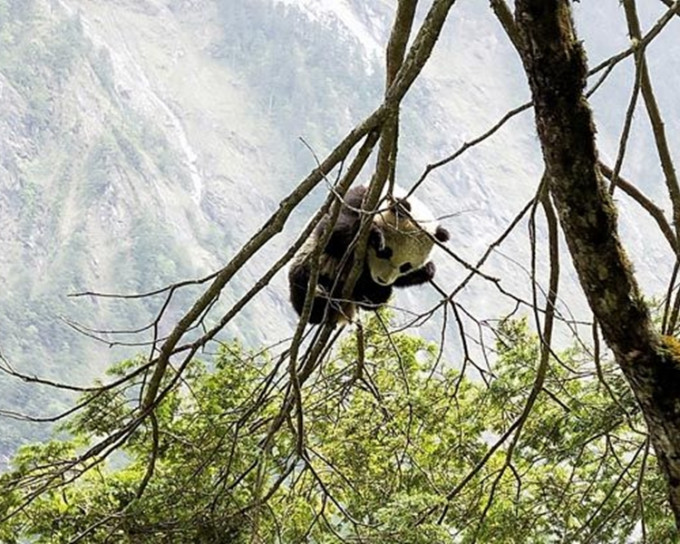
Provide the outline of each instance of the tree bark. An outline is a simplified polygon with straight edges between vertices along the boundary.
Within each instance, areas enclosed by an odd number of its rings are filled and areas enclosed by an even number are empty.
[[[662,472],[668,484],[670,503],[675,516],[676,526],[680,528],[680,348],[680,343],[659,334],[654,328],[648,308],[643,300],[630,264],[618,237],[616,208],[606,189],[598,164],[594,127],[590,108],[584,94],[587,69],[585,55],[575,33],[568,0],[516,0],[516,20],[519,37],[520,53],[532,92],[536,125],[549,178],[549,189],[559,214],[561,224],[580,282],[605,338],[634,393],[643,412]]]

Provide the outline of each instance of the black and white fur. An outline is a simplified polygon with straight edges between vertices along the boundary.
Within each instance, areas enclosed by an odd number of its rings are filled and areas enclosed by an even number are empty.
[[[309,319],[310,324],[318,324],[325,320],[334,323],[353,318],[356,307],[375,310],[385,304],[391,296],[393,287],[406,287],[426,283],[434,277],[436,265],[428,259],[435,240],[446,243],[450,233],[436,222],[429,210],[415,199],[398,199],[374,215],[369,236],[369,244],[362,271],[348,300],[341,300],[342,292],[348,275],[354,263],[354,244],[360,225],[362,204],[368,188],[361,186],[350,189],[346,194],[345,201],[327,243],[320,256],[318,282]],[[289,270],[289,280],[291,301],[296,312],[301,316],[312,268],[313,255],[331,217],[326,215],[296,255]]]

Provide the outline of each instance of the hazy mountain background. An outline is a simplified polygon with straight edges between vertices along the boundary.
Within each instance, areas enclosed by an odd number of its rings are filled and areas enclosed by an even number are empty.
[[[141,347],[110,347],[68,327],[68,320],[101,330],[136,329],[150,322],[163,299],[122,300],[67,297],[76,292],[139,293],[184,279],[201,277],[221,267],[275,210],[280,200],[316,165],[312,151],[322,158],[352,126],[378,106],[383,89],[383,51],[395,9],[392,1],[336,0],[0,0],[0,351],[19,371],[85,385],[113,362],[145,349]],[[527,101],[529,94],[520,63],[485,0],[461,0],[454,8],[435,53],[404,104],[398,179],[406,186],[420,175],[426,165],[448,155],[495,124],[506,111]],[[514,119],[494,137],[433,174],[418,195],[440,215],[465,212],[444,221],[453,234],[451,248],[473,263],[534,193],[543,170],[530,110]],[[288,304],[284,272],[241,315],[227,331],[254,346],[289,337],[296,320]],[[647,294],[659,295],[673,263],[663,241],[651,230],[651,223],[620,195],[622,230]],[[673,150],[677,157],[679,131],[680,45],[678,20],[650,49],[650,68]],[[628,45],[623,14],[617,0],[584,0],[574,6],[592,66]],[[612,165],[632,84],[631,60],[618,67],[593,98],[602,157]],[[623,172],[664,207],[663,180],[645,117],[638,115]],[[223,296],[225,305],[244,291],[284,249],[319,203],[325,188],[321,186],[262,255],[232,281]],[[56,414],[64,402],[53,390],[26,385],[4,376],[0,376],[0,409],[37,415]],[[503,285],[524,297],[531,293],[526,271],[529,246],[524,225],[485,270],[503,278]],[[508,305],[490,285],[476,280],[464,296],[479,319],[496,318]],[[19,443],[45,435],[48,425],[28,425],[0,417],[0,456],[7,456]],[[570,286],[563,288],[562,299],[577,316],[588,317],[567,263],[562,263]],[[440,285],[451,288],[466,272],[454,260],[438,259]],[[179,297],[161,325],[165,332],[190,304],[196,288]],[[666,8],[659,0],[638,2],[646,29]],[[423,306],[435,296],[426,289],[397,298],[397,305]],[[456,344],[456,326],[451,324],[447,341]],[[131,335],[116,340],[140,341]]]

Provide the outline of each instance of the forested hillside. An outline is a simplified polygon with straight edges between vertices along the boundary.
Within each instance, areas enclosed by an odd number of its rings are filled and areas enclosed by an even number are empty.
[[[264,221],[290,189],[315,166],[317,159],[378,103],[383,92],[382,56],[393,14],[392,3],[238,0],[0,0],[0,321],[0,350],[16,369],[45,378],[87,383],[110,363],[144,350],[150,335],[112,335],[105,331],[136,330],[149,325],[164,299],[122,299],[68,296],[83,291],[131,294],[150,291],[176,281],[201,277],[219,268]],[[441,159],[490,128],[509,110],[529,98],[518,59],[486,5],[460,3],[421,79],[407,95],[402,115],[399,181],[408,185],[428,163]],[[526,202],[541,171],[529,115],[511,119],[508,130],[468,152],[450,166],[434,172],[419,196],[430,202],[452,232],[455,251],[472,262]],[[288,306],[284,275],[280,273],[228,329],[247,343],[274,342],[289,335],[296,318]],[[0,383],[0,409],[44,416],[56,414],[62,399],[55,391],[4,378]],[[641,273],[657,286],[670,267],[661,257],[659,239],[645,237],[646,221],[624,207],[623,228],[632,241]],[[323,187],[308,200],[262,257],[231,280],[221,299],[226,302],[252,284],[262,266],[282,250],[320,202]],[[614,153],[620,120],[614,105],[624,103],[631,69],[615,70],[605,99],[593,96],[604,153]],[[605,40],[597,30],[607,18],[619,17],[615,3],[594,8],[582,22],[584,37],[604,59],[627,39],[621,32]],[[640,137],[631,145],[625,169],[654,193],[658,174],[645,150],[652,138],[636,125]],[[46,434],[48,427],[1,419],[0,454],[6,455],[25,439]],[[464,296],[483,309],[480,319],[496,317],[503,307],[494,290],[475,283]],[[513,271],[508,283],[527,295],[526,268],[498,253],[489,261],[492,269]],[[180,291],[158,329],[164,334],[200,288]],[[467,270],[446,259],[439,273],[451,283],[463,277]],[[677,112],[670,78],[659,86],[664,107]],[[525,241],[511,238],[508,255],[528,251]],[[429,291],[407,298],[413,307],[437,295]],[[454,354],[461,345],[452,339],[446,346]],[[577,310],[584,299],[569,302]]]
[[[310,145],[319,146],[338,133],[344,121],[328,104],[343,103],[346,126],[353,108],[367,108],[372,86],[370,78],[362,78],[368,66],[353,42],[334,38],[283,5],[273,12],[267,3],[112,2],[1,1],[0,8],[0,242],[1,352],[18,368],[50,379],[60,377],[81,383],[98,374],[109,363],[141,348],[112,349],[71,328],[69,323],[105,330],[133,330],[148,323],[161,301],[69,298],[70,294],[89,290],[129,294],[150,291],[170,283],[207,274],[242,243],[286,188],[314,162],[311,154],[295,137],[285,139],[282,134],[302,134]],[[55,413],[60,405],[53,392],[4,380],[0,386],[3,408],[43,414]],[[354,48],[355,64],[336,63],[336,70],[323,74],[318,51],[308,44],[325,38],[324,54],[343,59]],[[6,453],[19,443],[22,432],[40,432],[4,420],[0,451]],[[283,330],[273,322],[257,330],[246,325],[240,333],[253,341]],[[296,54],[282,54],[277,39],[293,35]],[[135,339],[102,335],[114,342],[129,342]],[[306,80],[294,75],[312,65]],[[358,81],[367,91],[354,96]],[[301,107],[310,111],[307,119],[299,116]],[[188,292],[176,302],[180,308]]]

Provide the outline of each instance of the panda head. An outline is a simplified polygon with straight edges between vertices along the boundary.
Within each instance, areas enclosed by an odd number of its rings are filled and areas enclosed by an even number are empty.
[[[373,281],[384,286],[392,285],[402,276],[426,266],[435,240],[445,243],[449,238],[449,232],[438,224],[429,209],[416,199],[409,196],[409,200],[397,199],[385,210],[377,213],[373,221],[383,234],[385,246],[382,250],[370,245],[367,251],[367,263]]]

